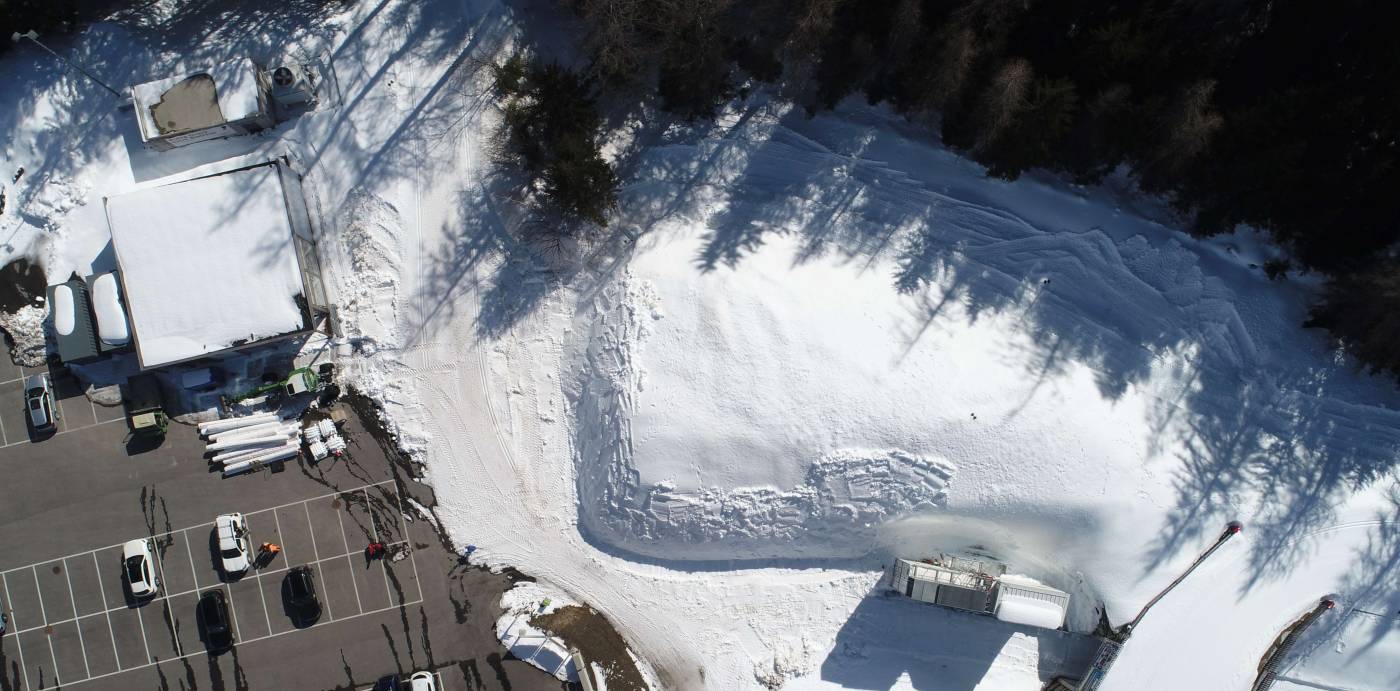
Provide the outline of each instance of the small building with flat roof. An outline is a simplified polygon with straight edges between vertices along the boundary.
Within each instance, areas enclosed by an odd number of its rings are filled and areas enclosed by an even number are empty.
[[[274,122],[267,78],[250,58],[241,58],[215,64],[204,70],[132,86],[131,96],[142,141],[160,151],[200,141],[255,132],[272,126]]]
[[[104,199],[131,335],[142,369],[219,357],[311,331],[316,314],[328,311],[316,246],[297,174],[281,159],[229,171],[144,189]]]

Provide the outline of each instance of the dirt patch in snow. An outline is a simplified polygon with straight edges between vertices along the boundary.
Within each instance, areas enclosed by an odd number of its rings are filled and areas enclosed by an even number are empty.
[[[41,268],[21,257],[0,269],[0,326],[15,363],[26,366],[39,366],[44,363],[46,351],[44,324],[46,315],[45,303],[46,278]]]
[[[609,691],[646,691],[648,687],[631,656],[626,643],[606,617],[589,607],[577,606],[567,606],[552,612],[531,618],[530,625],[560,638],[579,650],[585,660],[606,671],[606,685]]]

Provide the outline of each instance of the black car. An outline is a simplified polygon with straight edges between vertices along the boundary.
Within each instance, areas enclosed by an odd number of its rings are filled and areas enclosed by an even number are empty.
[[[400,677],[396,674],[392,674],[380,678],[373,687],[371,691],[399,691],[400,687]]]
[[[321,608],[316,591],[313,571],[308,565],[301,565],[289,570],[284,579],[284,590],[289,609],[289,614],[302,626],[314,623],[320,616]]]
[[[198,605],[198,619],[203,631],[205,643],[211,653],[218,653],[227,650],[233,646],[234,640],[225,594],[222,590],[210,590],[201,595]]]

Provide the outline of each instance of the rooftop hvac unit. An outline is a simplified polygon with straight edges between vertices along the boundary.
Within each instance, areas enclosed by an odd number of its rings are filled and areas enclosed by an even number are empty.
[[[301,107],[314,105],[316,98],[315,78],[313,72],[303,65],[292,63],[276,67],[269,73],[272,86],[272,97],[280,107]]]

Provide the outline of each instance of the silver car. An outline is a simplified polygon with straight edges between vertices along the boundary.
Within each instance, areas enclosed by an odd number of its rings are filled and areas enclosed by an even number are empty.
[[[54,410],[52,392],[49,380],[46,374],[29,375],[25,380],[25,400],[29,421],[36,432],[50,432],[56,429],[57,416]]]

